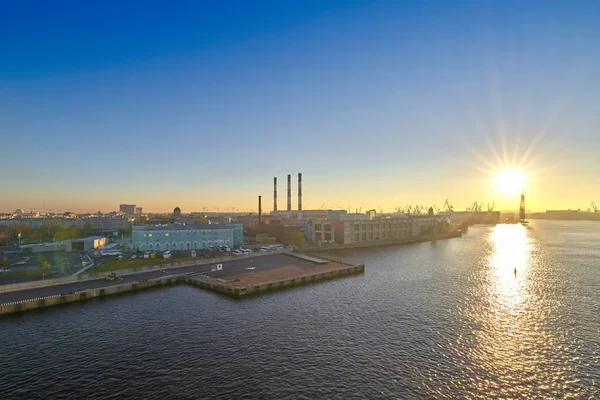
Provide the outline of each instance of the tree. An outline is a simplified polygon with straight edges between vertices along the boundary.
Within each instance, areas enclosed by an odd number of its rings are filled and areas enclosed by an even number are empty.
[[[43,255],[39,254],[38,257],[38,264],[40,268],[47,268],[49,267],[49,263],[48,262]]]
[[[301,248],[304,247],[305,243],[305,238],[303,233],[301,232],[292,232],[290,236],[290,244]]]
[[[9,266],[8,265],[8,257],[4,254],[2,254],[0,261],[0,266],[5,267]]]
[[[89,236],[92,234],[93,230],[93,229],[92,225],[90,221],[87,221],[83,226],[83,236]]]

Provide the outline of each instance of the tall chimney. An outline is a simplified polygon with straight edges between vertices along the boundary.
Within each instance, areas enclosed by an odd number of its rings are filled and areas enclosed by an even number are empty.
[[[287,176],[287,211],[290,212],[291,212],[291,203],[292,205],[291,196],[291,176],[289,173]]]
[[[258,199],[258,224],[261,225],[262,223],[262,214],[261,201],[261,197],[259,194]]]
[[[298,173],[298,219],[302,219],[302,173]]]
[[[277,177],[274,177],[274,202],[273,211],[277,211]]]

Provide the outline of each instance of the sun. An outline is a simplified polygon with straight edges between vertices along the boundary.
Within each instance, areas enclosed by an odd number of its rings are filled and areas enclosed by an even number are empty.
[[[507,196],[516,195],[523,191],[526,181],[526,177],[523,173],[516,169],[510,168],[505,168],[497,173],[494,182],[495,189],[499,192]]]

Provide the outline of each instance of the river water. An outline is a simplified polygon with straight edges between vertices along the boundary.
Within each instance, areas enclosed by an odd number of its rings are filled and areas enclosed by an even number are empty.
[[[600,398],[600,224],[595,222],[532,221],[533,231],[519,225],[475,226],[462,238],[395,248],[365,249],[344,253],[344,261],[365,261],[366,274],[241,300],[232,300],[193,287],[177,286],[0,318],[0,399],[114,399],[137,398],[149,399],[244,398],[268,399],[433,398],[446,399],[493,398]]]

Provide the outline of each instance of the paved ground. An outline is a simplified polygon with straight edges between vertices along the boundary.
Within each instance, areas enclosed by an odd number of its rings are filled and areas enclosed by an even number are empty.
[[[267,255],[222,262],[223,266],[223,271],[211,272],[211,264],[167,269],[163,272],[159,270],[130,275],[125,275],[117,282],[100,279],[77,282],[54,286],[30,289],[13,292],[2,293],[0,288],[0,304],[72,292],[89,289],[95,289],[123,283],[128,283],[157,278],[168,274],[171,275],[196,272],[201,272],[213,277],[227,280],[234,279],[242,274],[272,270],[283,267],[292,267],[306,271],[316,269],[319,265],[282,254],[271,254]],[[255,267],[255,270],[248,270],[247,267]]]

